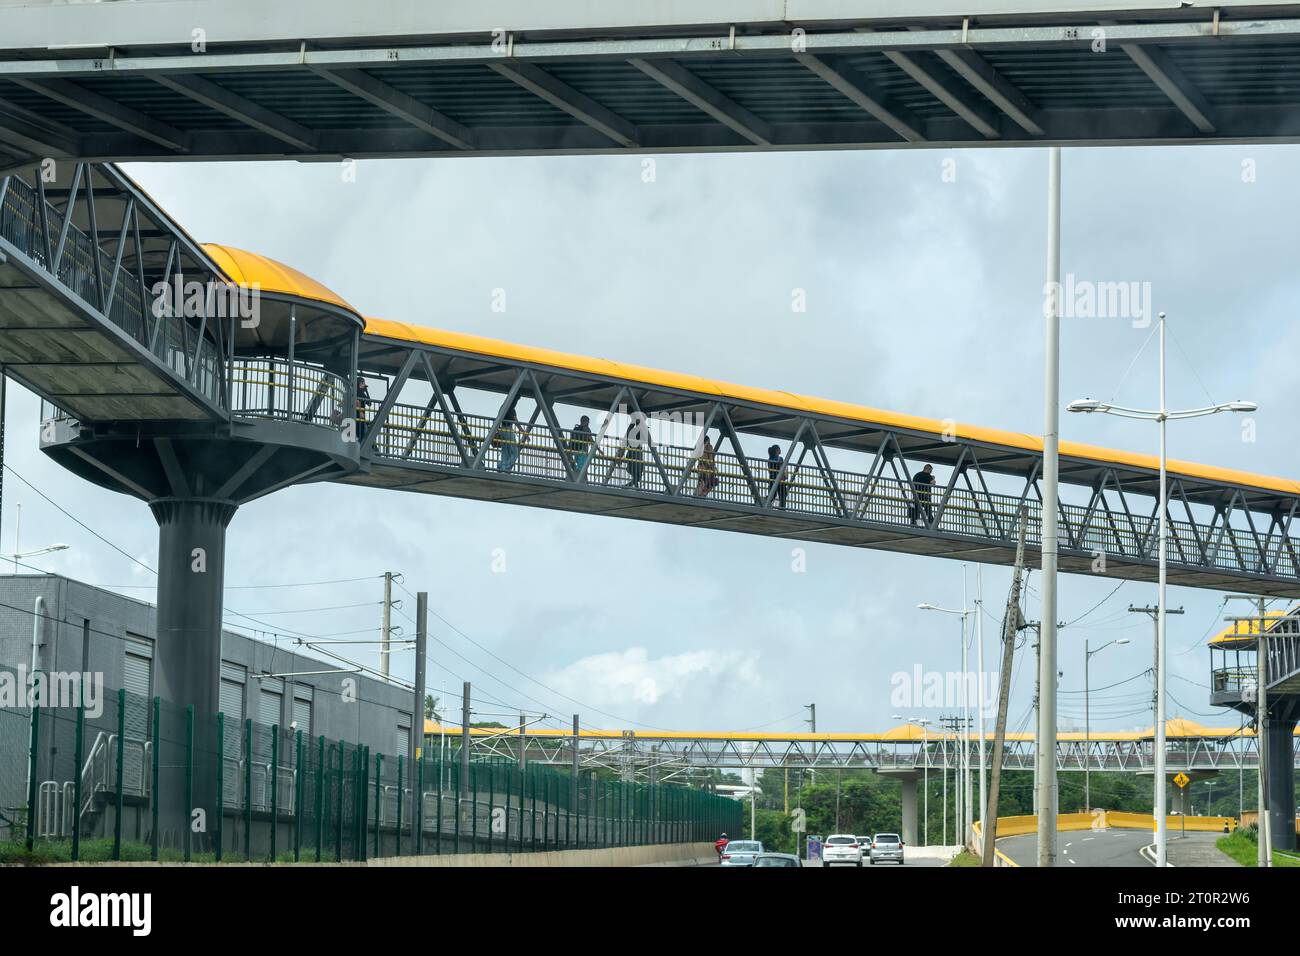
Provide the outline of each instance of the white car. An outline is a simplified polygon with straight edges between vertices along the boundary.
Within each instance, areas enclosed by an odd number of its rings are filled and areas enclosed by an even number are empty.
[[[838,834],[828,836],[822,847],[822,861],[824,866],[851,864],[858,867],[862,866],[862,850],[857,837],[853,835]]]
[[[755,866],[758,856],[764,852],[763,844],[759,841],[737,840],[731,840],[724,846],[721,857],[720,864],[725,867],[751,867]]]

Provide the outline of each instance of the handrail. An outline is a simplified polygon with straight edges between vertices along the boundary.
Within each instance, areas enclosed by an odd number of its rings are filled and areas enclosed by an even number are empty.
[[[945,493],[940,487],[919,496],[911,480],[817,466],[815,462],[789,464],[778,494],[773,493],[767,459],[715,451],[712,472],[702,468],[694,448],[658,443],[641,445],[638,459],[630,459],[623,439],[607,435],[603,440],[566,430],[559,433],[569,456],[590,455],[583,479],[587,484],[625,488],[672,498],[700,498],[766,508],[768,498],[785,502],[780,510],[793,515],[846,518],[869,523],[912,526],[928,516],[936,531],[963,536],[1014,540],[1023,509],[1029,544],[1041,542],[1041,503],[1033,498],[954,486]],[[373,442],[373,455],[404,462],[466,468],[461,449],[483,458],[479,468],[566,483],[572,477],[546,425],[505,424],[492,434],[494,417],[457,412],[458,434],[423,407],[394,403]],[[1154,514],[1113,515],[1080,505],[1061,504],[1063,545],[1078,552],[1102,552],[1131,559],[1153,559],[1158,517]],[[1169,516],[1170,564],[1238,570],[1266,568],[1265,554],[1246,529],[1224,524],[1215,531],[1224,539],[1213,546],[1193,523]],[[1300,568],[1292,567],[1291,548],[1276,547],[1277,574],[1300,575]],[[755,488],[763,500],[755,501]]]
[[[0,208],[0,238],[6,240],[96,311],[100,282],[112,289],[112,298],[101,311],[106,318],[209,399],[219,399],[218,368],[220,360],[215,342],[206,335],[194,348],[176,322],[156,318],[153,332],[146,326],[151,310],[138,276],[119,263],[114,274],[114,257],[99,250],[99,280],[96,276],[96,249],[89,235],[69,222],[60,257],[56,252],[57,274],[48,259],[41,235],[41,215],[39,191],[18,176],[0,177],[0,182],[8,181]],[[46,199],[44,219],[53,225],[63,221],[63,213]]]

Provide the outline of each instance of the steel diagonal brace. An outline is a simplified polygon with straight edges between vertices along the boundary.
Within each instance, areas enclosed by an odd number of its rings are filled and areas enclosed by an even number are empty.
[[[487,453],[507,414],[513,407],[525,379],[525,370],[521,370],[515,377],[513,382],[497,412],[496,416],[485,440],[481,444],[470,467],[474,470],[479,470],[483,465]]]
[[[433,391],[433,399],[444,418],[462,464],[468,467],[471,463],[471,456],[463,441],[453,418],[452,411],[428,353],[421,352],[422,367]],[[408,447],[407,456],[409,457],[417,436],[412,435],[412,446]]]
[[[672,488],[672,482],[667,469],[664,464],[647,426],[646,431],[646,444],[656,468],[659,473],[665,490]],[[634,392],[628,388],[628,395],[635,411],[640,417],[642,422],[647,422],[648,418]]]
[[[928,526],[932,530],[938,528],[944,516],[946,508],[958,478],[964,468],[969,451],[968,446],[962,445],[958,458],[953,466],[940,501],[934,510],[934,514]]]
[[[710,405],[710,409],[701,431],[701,435],[696,446],[702,448],[703,442],[711,428],[721,406],[717,401]],[[678,497],[689,479],[692,469],[690,462],[695,459],[688,459],[688,463],[683,466],[682,474],[678,480],[672,492],[673,497]]]
[[[397,375],[388,388],[381,404],[370,424],[360,450],[362,455],[371,455],[379,433],[385,425],[398,396],[420,359],[420,351],[412,349],[408,353]]]
[[[74,174],[66,203],[52,262],[49,263],[50,274],[57,279],[62,261],[68,235],[72,225],[73,216],[81,185],[86,169],[86,163],[77,163],[74,168]]]
[[[583,483],[595,459],[600,453],[600,449],[615,415],[622,404],[625,396],[630,395],[630,390],[624,386],[619,388],[601,423],[597,434],[593,437],[590,449],[582,466],[578,471],[573,479],[575,484]]]
[[[811,444],[807,446],[813,449],[814,459],[823,478],[831,490],[832,496],[840,516],[842,517],[848,515],[848,509],[833,472],[816,428],[816,424],[810,421],[809,428],[812,438]]]
[[[755,504],[763,506],[763,497],[760,493],[748,463],[744,450],[740,444],[738,435],[727,410],[724,405],[721,409],[722,422],[719,429],[726,433]]]
[[[527,374],[538,403],[538,408],[541,412],[561,460],[568,480],[574,481],[577,471],[566,447],[561,428],[552,408],[550,398],[543,389],[532,370],[528,370]]]
[[[790,459],[794,449],[799,442],[808,424],[806,419],[801,419],[798,427],[787,448],[782,460],[782,464],[775,481],[772,482],[766,495],[763,500],[762,507],[770,509],[778,493],[779,487],[787,480],[791,470]]]

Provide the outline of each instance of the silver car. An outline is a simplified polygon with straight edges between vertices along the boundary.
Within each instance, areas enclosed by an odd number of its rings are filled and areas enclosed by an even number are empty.
[[[724,846],[721,857],[721,866],[728,867],[751,867],[755,865],[757,859],[764,851],[763,844],[759,841],[731,840]]]
[[[792,867],[797,868],[802,866],[800,858],[792,854],[778,853],[763,853],[757,857],[756,867]]]
[[[900,836],[896,833],[879,833],[874,836],[869,851],[870,863],[889,860],[894,861],[901,865],[905,864],[904,855],[904,845]]]
[[[858,867],[862,866],[862,850],[857,837],[853,835],[841,834],[835,834],[827,837],[822,849],[822,861],[824,866],[850,864]]]

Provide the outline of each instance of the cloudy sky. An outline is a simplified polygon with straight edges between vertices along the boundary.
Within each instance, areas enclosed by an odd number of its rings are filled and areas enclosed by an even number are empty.
[[[335,164],[155,165],[127,169],[197,238],[260,251],[322,280],[368,314],[943,418],[1041,433],[1046,151],[975,150],[656,157],[649,177],[642,157],[376,161],[359,163],[350,182]],[[409,591],[428,590],[433,612],[430,689],[449,700],[471,679],[480,720],[505,710],[581,716],[584,725],[706,729],[803,729],[804,704],[816,701],[819,730],[870,731],[889,727],[894,713],[935,718],[951,709],[900,706],[895,675],[960,668],[958,619],[915,610],[919,601],[960,607],[964,566],[955,562],[807,544],[807,571],[794,573],[788,541],[343,486],[295,487],[243,508],[230,528],[227,607],[311,635],[378,626],[381,572],[399,570]],[[1300,148],[1069,149],[1064,155],[1063,270],[1083,280],[1150,282],[1155,306],[1170,313],[1170,406],[1245,397],[1259,401],[1255,442],[1242,441],[1241,421],[1222,416],[1171,427],[1170,455],[1295,477],[1294,355],[1297,349],[1295,223],[1300,220]],[[1083,642],[1130,638],[1093,659],[1094,727],[1149,727],[1151,622],[1125,608],[1155,602],[1154,586],[1064,576],[1061,589],[1061,653],[1062,724],[1082,724]],[[36,451],[37,401],[11,386],[6,457],[15,470],[110,541],[149,564],[156,562],[156,529],[145,506],[78,481]],[[1155,353],[1150,347],[1125,375],[1148,333],[1124,319],[1065,319],[1061,394],[1154,404]],[[64,541],[73,548],[36,564],[151,599],[152,577],[6,476],[2,550],[11,551],[19,501],[23,549]],[[1213,724],[1238,723],[1208,706],[1206,638],[1226,612],[1217,593],[1171,588],[1171,603],[1187,609],[1170,623],[1171,712]],[[1154,452],[1154,426],[1097,416],[1065,417],[1062,437]],[[996,670],[995,640],[1010,578],[1007,568],[983,569],[987,669]],[[1034,672],[1027,652],[1013,684],[1012,729],[1026,728]],[[255,587],[350,578],[366,581],[316,587]],[[791,312],[793,289],[806,290],[807,312]],[[494,289],[506,290],[506,312],[491,310]],[[1037,575],[1032,576],[1028,616],[1037,617]],[[493,572],[494,550],[504,549],[505,573]],[[976,567],[968,567],[965,587],[975,600]],[[411,654],[395,667],[409,677]]]

